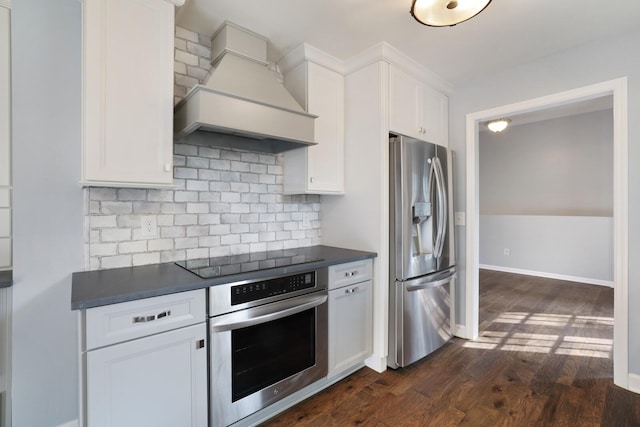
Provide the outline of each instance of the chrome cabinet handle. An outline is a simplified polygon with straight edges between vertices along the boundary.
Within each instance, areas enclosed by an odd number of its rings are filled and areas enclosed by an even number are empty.
[[[359,287],[356,286],[356,287],[349,289],[345,289],[345,294],[349,294],[354,293],[358,291],[359,291]]]
[[[355,271],[349,272],[345,272],[345,277],[350,277],[354,276],[358,274],[358,272],[356,269]]]
[[[142,316],[134,316],[132,319],[132,323],[143,323],[150,322],[156,320],[158,320],[171,315],[171,311],[170,310],[166,310],[162,312],[161,312],[156,315]]]

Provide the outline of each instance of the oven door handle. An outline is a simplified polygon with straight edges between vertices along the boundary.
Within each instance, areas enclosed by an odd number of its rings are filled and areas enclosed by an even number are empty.
[[[276,303],[240,311],[223,316],[217,322],[215,318],[210,319],[210,323],[212,331],[219,332],[234,330],[260,324],[279,319],[313,308],[325,303],[328,298],[326,294],[321,296],[305,297],[295,298],[291,300],[287,300]]]

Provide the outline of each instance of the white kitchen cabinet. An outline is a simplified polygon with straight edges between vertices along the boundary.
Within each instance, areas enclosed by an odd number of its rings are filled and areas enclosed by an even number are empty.
[[[11,219],[11,138],[10,125],[11,121],[10,112],[11,108],[10,101],[10,21],[11,11],[0,3],[0,270],[10,269],[12,264],[11,241],[12,232]],[[2,424],[1,415],[0,416],[0,425]]]
[[[313,53],[315,61],[324,54],[307,45],[303,45],[284,61],[286,67],[293,67],[285,72],[284,83],[287,89],[308,113],[316,115],[314,130],[314,139],[317,145],[288,151],[284,153],[284,174],[283,191],[287,194],[343,194],[344,190],[344,78],[342,74],[317,62],[309,60],[309,55]]]
[[[84,314],[84,344],[87,350],[83,353],[84,375],[84,411],[87,427],[116,426],[179,426],[206,427],[208,422],[207,375],[207,338],[205,289],[110,305],[87,310]]]
[[[331,378],[364,361],[372,352],[372,322],[373,302],[372,259],[329,267],[329,298],[328,302],[329,318],[329,337],[328,378]]]
[[[82,185],[93,186],[161,187],[171,186],[173,182],[173,103],[174,49],[174,6],[183,4],[184,0],[83,0],[83,92]]]
[[[389,90],[390,94],[389,121],[390,132],[396,132],[422,140],[435,143],[444,146],[448,146],[448,97],[395,66],[391,65],[389,72]]]

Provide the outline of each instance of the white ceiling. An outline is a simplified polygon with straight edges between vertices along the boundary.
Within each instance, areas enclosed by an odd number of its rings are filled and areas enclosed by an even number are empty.
[[[454,85],[463,84],[466,80],[537,59],[578,45],[640,29],[640,0],[494,0],[480,15],[454,27],[434,28],[421,25],[409,15],[411,0],[188,0],[177,10],[176,24],[210,37],[226,19],[270,38],[269,59],[276,61],[302,43],[306,42],[332,55],[344,60],[382,41],[388,42]]]

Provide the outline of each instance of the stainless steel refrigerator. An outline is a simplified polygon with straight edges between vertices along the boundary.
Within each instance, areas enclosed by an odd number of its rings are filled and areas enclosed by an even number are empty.
[[[449,225],[449,196],[447,148],[404,136],[390,135],[390,273],[389,346],[388,365],[393,368],[406,366],[424,357],[439,348],[451,338],[451,283],[457,272],[450,251],[453,228]]]

